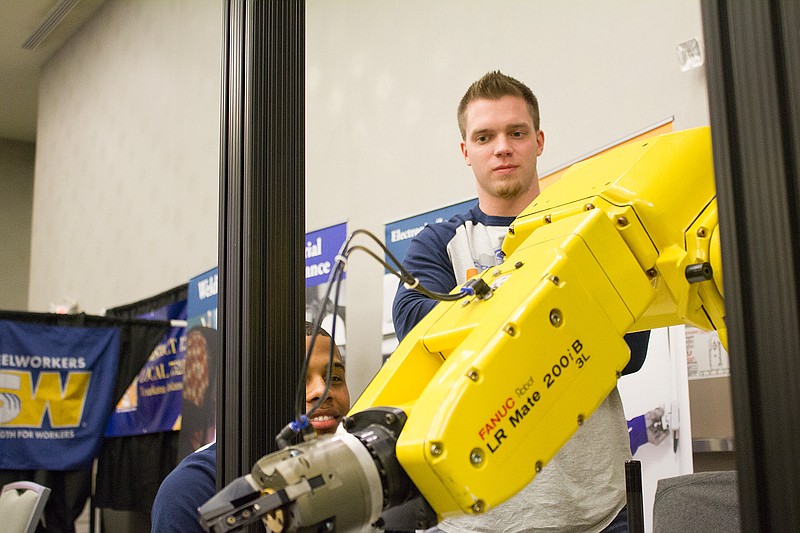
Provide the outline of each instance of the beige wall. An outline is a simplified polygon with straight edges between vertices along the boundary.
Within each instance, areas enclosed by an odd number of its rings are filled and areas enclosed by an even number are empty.
[[[350,229],[365,228],[382,237],[383,223],[474,197],[473,177],[459,154],[454,108],[469,83],[490,69],[500,69],[528,83],[540,98],[546,146],[540,165],[541,174],[673,116],[676,130],[709,123],[704,70],[680,71],[675,48],[678,43],[702,36],[699,0],[620,0],[605,2],[586,0],[455,0],[307,0],[307,111],[306,116],[307,228],[316,229],[347,220]],[[216,264],[221,4],[219,0],[112,0],[44,67],[40,96],[30,295],[30,310],[46,310],[49,303],[70,296],[90,313],[143,298],[184,282]],[[381,364],[382,267],[363,254],[354,254],[347,270],[348,380],[356,397]]]
[[[27,310],[30,260],[31,224],[35,151],[35,145],[31,143],[0,139],[0,310]]]
[[[82,310],[96,314],[106,308],[135,301],[167,290],[216,265],[221,39],[221,3],[216,0],[111,0],[43,66],[39,97],[37,149],[30,284],[30,309],[45,312],[51,303],[68,298],[77,301]]]
[[[676,130],[709,123],[704,69],[681,72],[675,45],[702,36],[699,0],[623,0],[600,2],[589,0],[470,0],[448,1],[406,0],[307,0],[307,170],[308,226],[315,229],[346,220],[350,228],[365,228],[382,237],[384,223],[475,197],[474,178],[460,155],[454,109],[469,84],[489,70],[499,69],[529,84],[539,98],[546,145],[540,164],[540,175],[674,115]],[[363,254],[353,254],[347,273],[348,362],[349,381],[356,390],[365,385],[380,365],[382,268]]]

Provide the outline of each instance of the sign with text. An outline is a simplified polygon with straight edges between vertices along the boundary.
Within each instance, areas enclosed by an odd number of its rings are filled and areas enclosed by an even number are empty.
[[[120,333],[118,328],[66,327],[0,320],[0,469],[74,470],[88,466],[96,455],[102,441],[104,425],[111,409],[120,347]]]
[[[179,429],[186,347],[186,328],[181,326],[171,327],[153,350],[144,365],[126,391],[109,418],[106,428],[106,436],[113,437],[136,435]],[[187,300],[183,300],[138,317],[153,320],[185,320]]]
[[[347,223],[343,223],[308,232],[305,237],[305,251],[306,320],[313,322],[322,313],[321,325],[329,334],[333,335],[342,357],[346,357],[346,304],[345,275],[343,272],[339,286],[339,296],[337,310],[333,309],[336,298],[334,286],[327,301],[324,296],[328,288],[327,283],[335,266],[336,258],[347,238]]]
[[[347,237],[347,226],[345,222],[337,225],[306,233],[304,256],[305,254],[305,272],[306,288],[313,287],[327,282],[335,264],[335,259]]]

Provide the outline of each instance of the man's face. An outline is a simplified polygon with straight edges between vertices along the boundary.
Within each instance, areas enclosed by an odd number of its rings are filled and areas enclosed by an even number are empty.
[[[326,399],[311,416],[310,421],[311,425],[317,434],[334,433],[343,416],[349,411],[350,405],[349,391],[345,379],[345,369],[337,349],[334,350],[334,364],[331,374],[331,382]],[[327,375],[331,342],[330,337],[318,336],[315,341],[306,376],[306,413],[310,410],[323,394]],[[311,337],[306,337],[306,349],[310,343]]]
[[[539,193],[537,158],[543,151],[544,133],[536,130],[524,99],[514,96],[505,96],[495,100],[479,99],[468,104],[466,111],[466,139],[461,144],[462,153],[467,164],[472,167],[477,183],[479,201],[483,210],[489,215],[504,216],[517,216]]]

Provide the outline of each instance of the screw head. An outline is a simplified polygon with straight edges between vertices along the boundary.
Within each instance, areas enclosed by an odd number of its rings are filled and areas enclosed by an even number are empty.
[[[479,448],[474,448],[470,454],[470,463],[474,466],[478,466],[483,463],[484,457],[483,451]]]
[[[439,443],[432,443],[430,447],[430,452],[432,456],[436,457],[441,456],[443,452],[443,448],[441,444]]]
[[[546,224],[550,224],[552,222],[552,218],[550,214],[544,216],[544,221]]]
[[[623,227],[628,225],[628,220],[624,215],[623,217],[622,215],[617,218],[617,223],[618,225]]]
[[[563,315],[559,309],[552,309],[550,312],[549,318],[552,325],[557,327],[561,325],[563,321]]]
[[[479,377],[479,375],[477,371],[473,369],[473,370],[468,371],[467,376],[470,380],[474,381],[478,381]]]
[[[485,509],[485,503],[481,500],[477,500],[472,506],[472,510],[477,514],[483,513]]]
[[[595,209],[595,205],[591,203],[587,203],[584,207],[585,210],[588,211]]]
[[[535,464],[535,471],[538,473],[542,471],[543,465],[542,461],[537,461]]]

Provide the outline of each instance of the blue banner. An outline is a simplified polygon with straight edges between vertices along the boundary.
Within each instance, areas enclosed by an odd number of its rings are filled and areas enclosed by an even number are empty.
[[[306,233],[305,256],[305,272],[306,288],[314,287],[327,282],[335,264],[335,259],[347,237],[347,226],[345,222],[334,226]],[[343,274],[342,280],[346,279]]]
[[[0,320],[0,469],[73,470],[88,467],[98,451],[102,441],[104,425],[112,406],[120,344],[120,333],[118,328],[64,327]]]
[[[108,421],[104,435],[110,437],[128,436],[180,429],[180,420],[186,348],[186,327],[172,327],[153,350],[148,359],[115,408]],[[165,320],[181,319],[185,321],[187,301],[182,300],[137,318]]]
[[[189,282],[188,289],[187,312],[187,330],[195,326],[199,326],[217,329],[218,272],[218,268],[215,267],[193,278]]]

